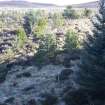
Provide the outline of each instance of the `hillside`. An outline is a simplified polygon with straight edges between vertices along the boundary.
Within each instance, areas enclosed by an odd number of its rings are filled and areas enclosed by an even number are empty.
[[[38,8],[51,7],[65,7],[63,6],[59,6],[52,4],[44,3],[40,3],[30,2],[23,0],[14,0],[16,1],[12,0],[10,1],[0,1],[0,7],[13,7],[26,8]],[[74,8],[97,8],[98,6],[98,1],[94,1],[96,2],[91,2],[78,4],[72,5]]]
[[[74,8],[97,8],[98,6],[98,1],[96,1],[92,2],[84,3],[72,5]]]
[[[35,3],[26,1],[22,1],[18,0],[14,1],[10,0],[12,1],[0,1],[0,7],[12,7],[10,6],[15,7],[20,7],[27,8],[25,7],[30,8],[40,8],[47,7],[51,7],[54,6],[52,7],[57,6],[53,4],[41,3]]]

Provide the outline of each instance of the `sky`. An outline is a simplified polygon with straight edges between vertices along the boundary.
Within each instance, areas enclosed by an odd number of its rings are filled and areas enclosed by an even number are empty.
[[[60,5],[65,5],[76,4],[88,2],[95,1],[97,0],[24,0],[27,1],[33,2],[44,3],[50,3]],[[8,0],[0,0],[1,1],[10,1]]]

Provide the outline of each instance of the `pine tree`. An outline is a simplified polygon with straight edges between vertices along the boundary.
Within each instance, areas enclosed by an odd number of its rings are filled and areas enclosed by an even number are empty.
[[[89,37],[88,37],[86,42],[85,40],[84,50],[80,60],[81,61],[79,65],[79,70],[78,70],[76,75],[75,82],[81,87],[79,88],[85,89],[89,91],[94,91],[92,92],[97,91],[97,92],[101,91],[104,91],[105,93],[105,0],[100,0],[99,5],[100,7],[98,15],[96,15],[96,19],[93,21],[92,22],[94,26],[93,33],[93,35],[89,35]]]
[[[17,46],[18,48],[22,48],[24,45],[26,41],[27,37],[25,32],[23,28],[19,28],[17,31]]]
[[[65,51],[70,52],[78,48],[79,48],[79,43],[80,45],[78,38],[78,37],[75,31],[71,30],[67,31],[67,33],[65,35],[65,43],[64,47]]]
[[[35,64],[40,67],[47,63],[48,65],[49,60],[52,60],[50,59],[54,57],[57,50],[57,47],[56,36],[52,34],[47,34],[44,36],[43,37],[40,41],[39,43],[39,47],[37,52],[35,56]]]

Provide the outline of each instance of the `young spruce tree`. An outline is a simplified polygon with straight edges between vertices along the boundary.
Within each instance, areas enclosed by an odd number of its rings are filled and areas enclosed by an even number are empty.
[[[98,92],[103,91],[105,92],[105,0],[100,0],[99,5],[100,6],[99,13],[100,14],[96,15],[96,19],[93,22],[94,27],[93,31],[93,35],[89,35],[88,40],[85,42],[84,51],[82,55],[81,60],[79,67],[79,69],[76,76],[75,80],[78,85],[79,83],[79,85],[82,89],[86,89],[91,92],[92,91]]]

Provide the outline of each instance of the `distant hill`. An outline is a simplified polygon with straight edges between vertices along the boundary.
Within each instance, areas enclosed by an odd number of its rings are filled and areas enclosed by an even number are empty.
[[[39,8],[50,7],[54,7],[57,5],[45,3],[37,3],[31,2],[20,0],[14,0],[16,1],[12,0],[10,1],[0,1],[0,7],[13,7],[26,8]]]
[[[98,6],[98,1],[96,1],[92,2],[84,3],[72,5],[74,8],[97,8]]]
[[[52,4],[44,3],[40,3],[30,2],[23,0],[11,0],[9,1],[0,1],[0,7],[13,7],[26,8],[42,8],[51,7],[55,8],[53,7],[58,7],[62,8],[66,6],[60,6]],[[91,2],[78,4],[72,5],[74,8],[97,8],[98,6],[98,1],[94,1],[96,2]]]

